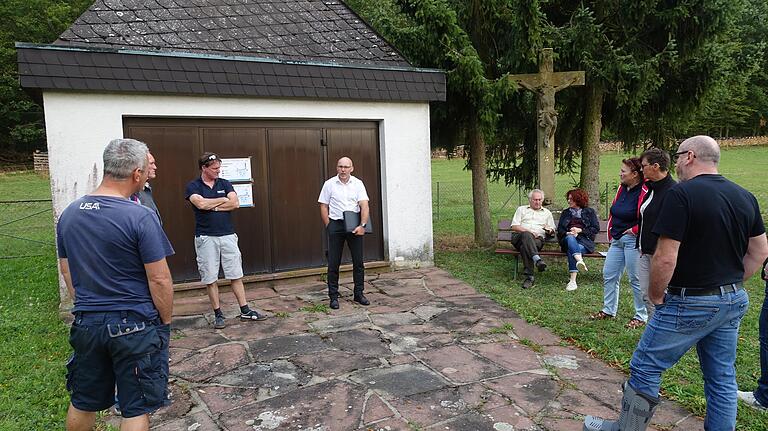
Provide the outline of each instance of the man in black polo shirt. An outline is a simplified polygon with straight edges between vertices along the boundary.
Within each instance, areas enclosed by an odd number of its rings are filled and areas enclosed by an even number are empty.
[[[695,136],[684,141],[675,154],[677,171],[681,182],[668,191],[653,230],[659,237],[653,259],[649,295],[657,309],[641,338],[630,362],[630,379],[624,386],[624,398],[619,422],[607,421],[590,416],[585,419],[584,430],[645,430],[657,405],[661,374],[676,363],[692,346],[696,347],[703,376],[707,410],[704,427],[708,430],[731,430],[735,428],[737,406],[735,370],[736,347],[740,320],[748,309],[748,297],[741,282],[753,275],[768,254],[768,245],[757,201],[751,193],[718,174],[719,148],[715,140],[707,136]]]
[[[217,280],[220,266],[222,267],[225,277],[231,281],[231,287],[240,307],[240,321],[264,321],[266,317],[250,309],[246,301],[243,282],[242,258],[238,245],[238,239],[231,220],[231,212],[239,207],[239,201],[232,185],[228,180],[219,177],[221,161],[216,154],[208,152],[203,154],[199,160],[201,175],[186,186],[185,197],[192,204],[196,222],[195,233],[195,247],[201,280],[206,285],[210,301],[214,311],[214,328],[221,329],[226,326],[224,315],[220,308]]]

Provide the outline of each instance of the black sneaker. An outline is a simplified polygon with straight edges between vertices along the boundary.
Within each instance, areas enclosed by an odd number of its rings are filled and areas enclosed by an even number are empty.
[[[215,317],[214,328],[217,329],[222,329],[226,327],[225,319],[223,315],[216,315]]]
[[[331,298],[330,301],[329,305],[331,309],[335,309],[333,310],[339,309],[339,303],[338,298]]]
[[[535,264],[539,272],[543,272],[547,268],[547,264],[542,260],[544,259],[539,259]]]
[[[353,301],[358,303],[364,306],[366,306],[370,305],[370,301],[361,293],[358,295],[354,296]]]
[[[528,277],[523,281],[522,286],[523,289],[527,289],[532,287],[534,283],[534,281],[533,277]]]
[[[241,313],[239,317],[241,321],[262,321],[267,320],[267,316],[260,314],[253,310],[250,310],[246,313]]]

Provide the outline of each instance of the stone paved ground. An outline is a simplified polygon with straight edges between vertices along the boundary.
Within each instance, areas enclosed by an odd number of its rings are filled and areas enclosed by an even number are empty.
[[[173,405],[152,415],[153,429],[167,431],[194,430],[472,430],[580,430],[584,414],[615,416],[621,398],[620,385],[626,376],[567,344],[545,329],[534,326],[438,268],[370,275],[365,291],[372,304],[365,308],[352,302],[349,283],[344,285],[341,308],[325,315],[303,307],[328,303],[323,283],[252,289],[247,292],[252,305],[272,316],[266,322],[242,322],[230,318],[226,329],[218,331],[211,328],[207,297],[177,299],[176,316],[170,351]],[[654,418],[656,430],[702,430],[703,422],[673,402],[663,402]],[[234,303],[223,305],[234,314]]]

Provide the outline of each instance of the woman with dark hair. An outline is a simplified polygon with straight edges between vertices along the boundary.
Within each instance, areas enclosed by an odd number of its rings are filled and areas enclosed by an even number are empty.
[[[639,228],[640,206],[648,189],[643,182],[642,164],[640,158],[623,159],[620,171],[620,184],[610,210],[610,215],[608,221],[608,237],[610,244],[606,257],[603,270],[604,284],[604,305],[601,311],[589,317],[599,320],[615,318],[618,310],[620,279],[626,267],[629,282],[632,288],[635,312],[627,327],[632,329],[644,326],[648,317],[639,281],[637,269],[639,257],[639,252],[636,246],[636,238]]]
[[[579,271],[588,271],[582,255],[593,252],[595,248],[594,237],[600,230],[599,222],[595,210],[587,206],[589,202],[587,193],[579,188],[567,191],[566,196],[569,207],[562,212],[558,223],[557,234],[559,244],[563,253],[567,254],[570,279],[566,286],[566,290],[571,291],[578,289],[576,278]]]

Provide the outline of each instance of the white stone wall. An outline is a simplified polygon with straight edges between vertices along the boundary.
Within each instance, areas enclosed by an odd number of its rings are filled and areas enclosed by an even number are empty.
[[[111,139],[123,137],[123,116],[277,119],[370,120],[379,122],[380,128],[383,219],[385,254],[396,265],[430,265],[433,260],[430,151],[429,134],[429,105],[425,103],[393,103],[237,98],[184,96],[80,93],[48,91],[44,93],[44,100],[53,202],[55,219],[70,202],[94,189],[102,178],[102,150]]]

